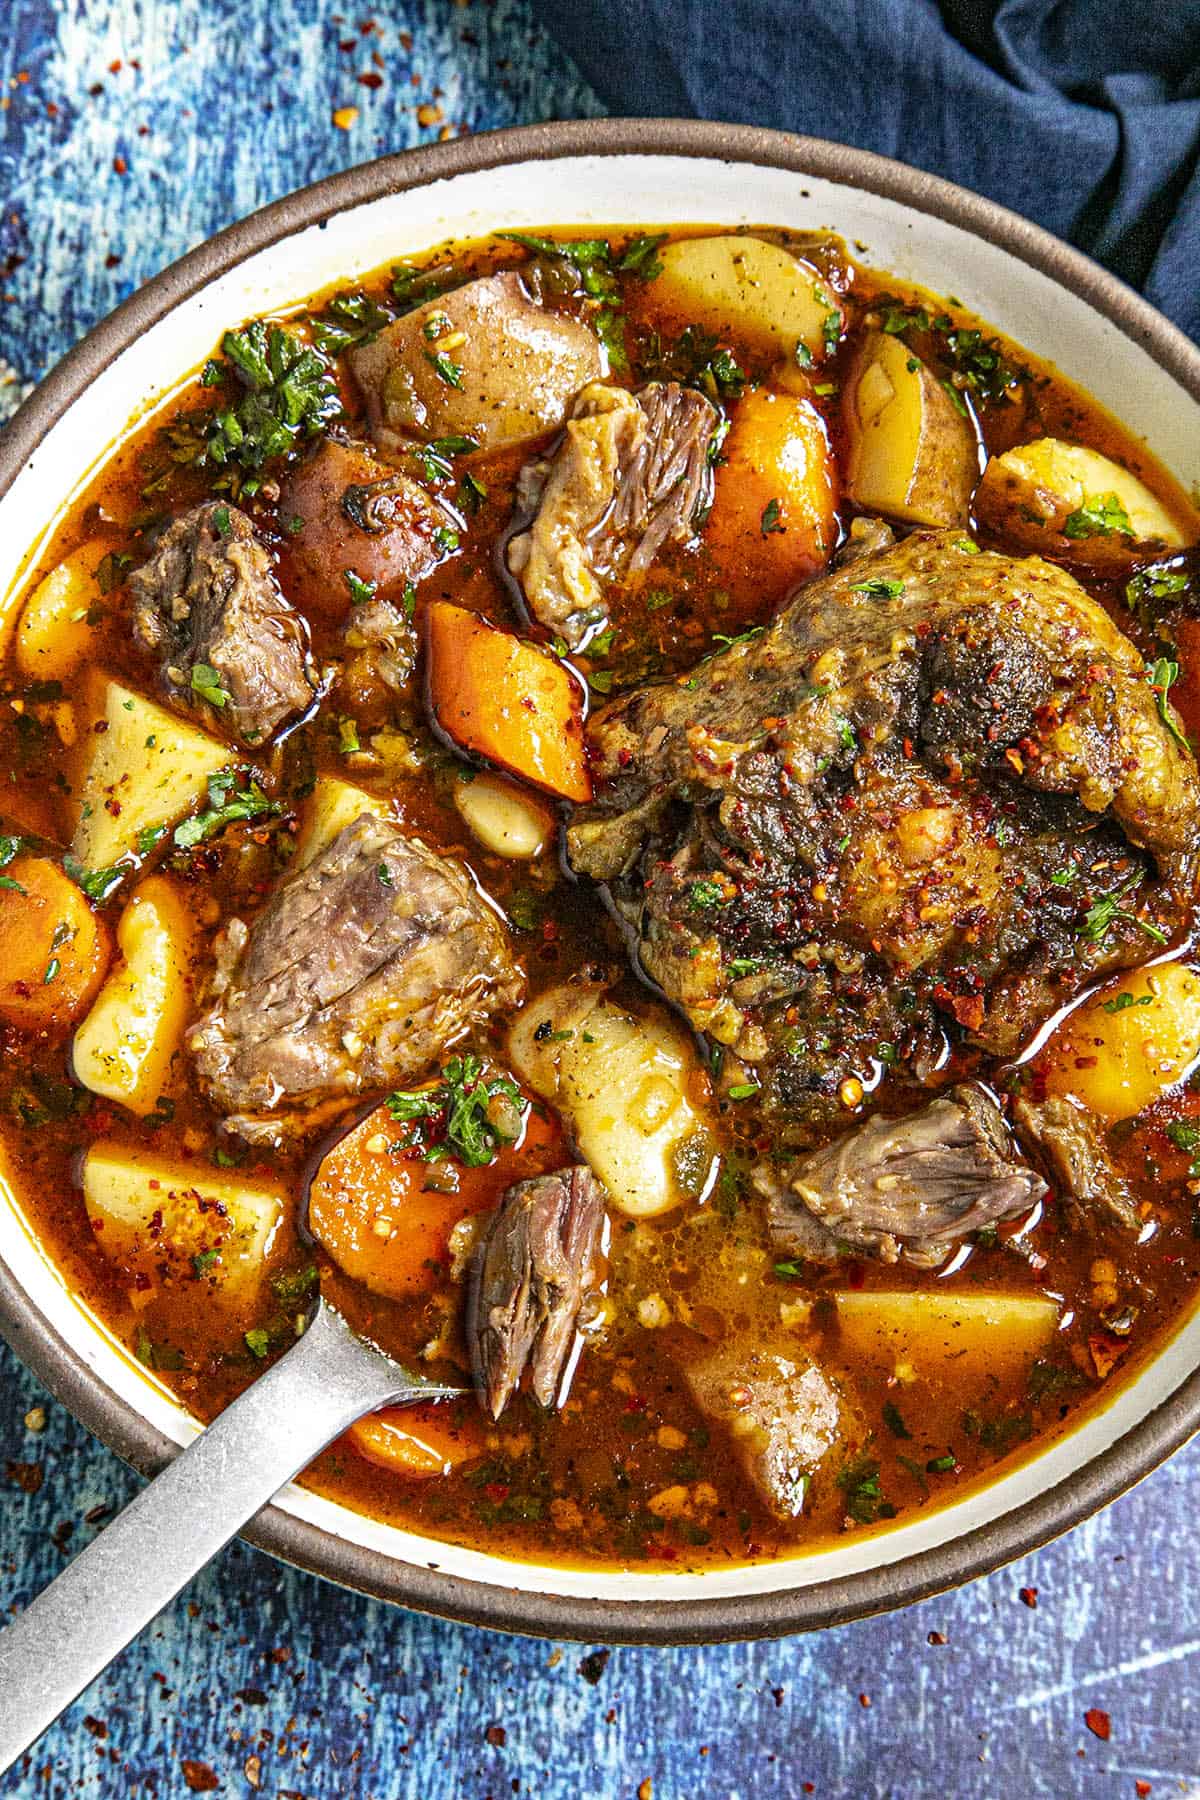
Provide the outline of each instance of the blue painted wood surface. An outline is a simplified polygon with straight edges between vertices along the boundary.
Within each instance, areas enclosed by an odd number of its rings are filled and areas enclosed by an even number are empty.
[[[5,1797],[183,1795],[211,1769],[224,1795],[306,1796],[308,1800],[598,1800],[650,1792],[656,1800],[795,1800],[799,1796],[1133,1796],[1138,1779],[1158,1795],[1200,1795],[1200,1448],[1193,1447],[1098,1519],[1011,1570],[905,1613],[783,1643],[666,1652],[619,1650],[581,1674],[582,1649],[503,1638],[386,1609],[234,1545],[48,1735],[25,1771],[0,1782]],[[347,165],[453,131],[601,111],[522,0],[393,0],[381,9],[329,0],[0,0],[0,413],[95,321],[148,276],[214,230],[291,188]],[[0,1349],[0,1609],[23,1604],[134,1490],[134,1478]],[[1107,1743],[1085,1726],[1087,1708],[1111,1714]],[[349,132],[331,123],[340,106],[360,109]],[[47,1410],[42,1432],[23,1423],[35,1406]],[[1037,1588],[1036,1611],[1020,1601],[1019,1589]]]

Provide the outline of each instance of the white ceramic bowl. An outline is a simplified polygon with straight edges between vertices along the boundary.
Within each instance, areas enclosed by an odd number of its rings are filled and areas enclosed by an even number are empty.
[[[1187,488],[1200,480],[1200,355],[1182,335],[1111,276],[1012,214],[943,183],[868,154],[756,129],[659,121],[610,121],[523,129],[407,153],[330,179],[260,212],[169,268],[95,330],[38,389],[0,438],[0,619],[8,628],[23,569],[38,556],[66,505],[124,433],[167,399],[234,320],[290,306],[311,292],[451,238],[554,224],[754,223],[840,231],[865,262],[955,297],[1086,387],[1146,441]],[[768,1564],[697,1574],[635,1568],[623,1573],[522,1564],[421,1539],[291,1486],[246,1536],[278,1555],[371,1593],[481,1624],[562,1636],[665,1642],[755,1635],[807,1628],[907,1602],[985,1571],[1058,1533],[1130,1485],[1190,1434],[1200,1416],[1200,1319],[1192,1319],[1107,1407],[997,1481],[881,1534],[853,1535],[829,1549]],[[85,1423],[146,1472],[195,1434],[196,1424],[69,1291],[35,1240],[9,1187],[0,1183],[0,1325],[13,1345]]]

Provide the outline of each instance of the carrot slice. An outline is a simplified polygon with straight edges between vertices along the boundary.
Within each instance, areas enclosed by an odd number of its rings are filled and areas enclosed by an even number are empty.
[[[396,1474],[413,1478],[428,1478],[448,1474],[457,1464],[478,1458],[484,1451],[482,1420],[473,1402],[470,1407],[442,1402],[387,1408],[357,1421],[345,1435],[350,1444],[362,1457]]]
[[[792,587],[824,567],[836,538],[834,464],[824,422],[809,398],[760,388],[747,393],[737,404],[716,475],[713,507],[703,533],[704,541],[731,580],[753,589],[762,600],[776,602]]]
[[[440,600],[427,608],[428,691],[434,720],[455,743],[494,762],[545,791],[579,803],[591,799],[591,784],[585,762],[581,689],[564,667],[538,648],[496,628],[475,613]]]
[[[450,1262],[449,1241],[454,1227],[467,1215],[492,1208],[513,1182],[549,1170],[562,1162],[563,1150],[559,1128],[528,1107],[521,1136],[514,1144],[502,1146],[491,1163],[471,1168],[450,1160],[432,1164],[421,1160],[414,1145],[411,1123],[393,1118],[386,1103],[374,1109],[336,1143],[321,1160],[308,1192],[308,1227],[345,1274],[380,1295],[397,1300],[429,1292],[447,1277]],[[450,1177],[451,1189],[432,1184]]]
[[[86,1011],[103,980],[111,954],[111,938],[106,926],[97,918],[80,888],[50,858],[19,854],[0,871],[0,1017],[27,1029],[70,1026]]]

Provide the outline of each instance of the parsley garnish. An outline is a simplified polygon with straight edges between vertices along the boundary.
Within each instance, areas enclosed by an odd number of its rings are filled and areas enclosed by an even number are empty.
[[[440,1137],[426,1135],[420,1149],[423,1161],[433,1162],[454,1158],[471,1168],[490,1164],[503,1144],[512,1141],[489,1118],[489,1104],[498,1097],[517,1110],[523,1105],[520,1090],[507,1075],[485,1079],[480,1058],[470,1053],[449,1060],[442,1068],[442,1083],[435,1088],[393,1092],[386,1103],[393,1118],[407,1122],[428,1120],[433,1123],[426,1131],[440,1129]]]
[[[460,538],[457,532],[447,526],[438,526],[433,533],[434,544],[444,553],[448,554],[457,550],[460,545]]]
[[[1148,994],[1137,997],[1126,991],[1102,1003],[1102,1009],[1107,1013],[1114,1014],[1126,1010],[1135,1005],[1147,1006],[1153,1004],[1154,995]]]
[[[216,491],[228,491],[235,497],[257,493],[265,465],[293,451],[301,442],[319,436],[343,410],[334,373],[324,355],[284,328],[258,320],[239,330],[226,332],[221,346],[226,362],[224,380],[237,383],[241,391],[228,407],[187,415],[166,427],[164,434],[172,461],[215,471],[211,482]]]
[[[191,1258],[194,1271],[197,1277],[202,1277],[209,1272],[220,1259],[220,1252],[215,1247],[196,1254]]]
[[[708,880],[697,880],[692,883],[689,889],[689,899],[692,910],[700,911],[727,904],[727,896],[724,890],[718,883]]]
[[[904,582],[900,580],[892,580],[881,578],[873,578],[851,585],[851,591],[859,592],[873,597],[888,598],[895,598],[904,592]]]
[[[739,1101],[748,1099],[760,1092],[760,1084],[755,1081],[730,1086],[727,1092],[728,1098],[734,1101]]]
[[[264,1360],[270,1351],[270,1335],[268,1331],[262,1328],[254,1328],[244,1333],[244,1341],[248,1349],[257,1360]]]
[[[1110,535],[1117,533],[1132,538],[1134,534],[1128,514],[1115,492],[1100,496],[1086,497],[1082,506],[1068,515],[1062,526],[1062,535],[1072,541],[1098,535]]]
[[[1170,689],[1180,676],[1179,662],[1165,658],[1158,658],[1150,672],[1150,683],[1156,694],[1156,702],[1159,715],[1171,736],[1186,750],[1192,750],[1191,742],[1179,728],[1168,709],[1168,698]]]
[[[337,356],[352,346],[370,341],[396,317],[390,310],[361,290],[349,290],[333,296],[324,312],[310,320],[313,339],[319,350],[330,356]]]
[[[128,865],[120,863],[95,870],[86,870],[80,861],[68,853],[63,859],[63,870],[94,906],[104,902],[129,871]]]
[[[352,604],[365,604],[375,596],[377,585],[375,580],[364,580],[352,568],[343,571]]]
[[[456,389],[463,389],[463,368],[444,353],[425,351],[425,357],[443,382]]]
[[[101,594],[105,597],[122,584],[125,578],[125,572],[133,560],[131,553],[110,551],[102,559],[94,573]]]
[[[361,749],[356,722],[352,717],[346,716],[338,719],[339,747],[340,754],[351,755],[359,753]]]
[[[1079,932],[1090,942],[1101,943],[1115,924],[1121,921],[1134,924],[1161,945],[1168,942],[1167,936],[1157,925],[1145,920],[1121,905],[1123,898],[1138,885],[1139,878],[1135,876],[1121,887],[1101,896],[1090,905]]]
[[[780,520],[781,507],[778,498],[772,498],[762,512],[760,523],[760,531],[764,539],[772,533],[783,533],[787,528]]]
[[[214,527],[220,537],[227,540],[231,536],[232,528],[230,513],[228,506],[222,504],[214,509],[212,517]]]
[[[190,687],[198,695],[217,709],[224,708],[229,702],[230,696],[227,690],[222,686],[219,672],[211,666],[203,663],[197,663],[192,666],[190,677]]]
[[[846,1509],[850,1518],[859,1524],[871,1524],[882,1518],[893,1518],[897,1510],[883,1498],[880,1482],[878,1461],[861,1458],[841,1469],[837,1477],[837,1484],[846,1495]]]
[[[882,1410],[882,1415],[884,1423],[893,1436],[902,1439],[910,1439],[912,1435],[895,1403],[889,1400],[884,1403]]]
[[[280,812],[279,804],[268,799],[256,781],[251,779],[244,788],[237,788],[238,772],[230,767],[209,776],[207,785],[209,805],[207,809],[183,821],[174,830],[172,842],[181,849],[191,848],[214,837],[229,824]]]

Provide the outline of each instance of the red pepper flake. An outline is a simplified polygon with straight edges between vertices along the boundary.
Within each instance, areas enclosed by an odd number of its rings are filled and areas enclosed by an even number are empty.
[[[1023,1604],[1032,1609],[1036,1609],[1038,1604],[1038,1587],[1024,1587],[1019,1590],[1019,1597]]]
[[[6,1478],[28,1495],[36,1495],[43,1485],[44,1471],[41,1464],[34,1462],[22,1462],[9,1460],[5,1466]]]
[[[946,1645],[948,1641],[946,1635],[939,1631],[934,1630],[929,1632],[927,1637],[927,1641],[931,1646],[940,1647]]]
[[[1110,1716],[1106,1711],[1096,1708],[1089,1708],[1084,1715],[1084,1721],[1087,1727],[1095,1736],[1103,1741],[1108,1741],[1111,1735],[1111,1723]]]
[[[108,1735],[108,1728],[106,1723],[88,1714],[83,1721],[84,1727],[91,1735],[100,1740],[106,1739]]]
[[[108,65],[110,73],[115,74],[119,73],[122,68],[122,60],[118,58],[114,60]]]
[[[349,38],[351,39],[339,40],[338,48],[343,52],[346,53],[356,50],[358,46],[358,42],[357,38]]]
[[[611,1649],[603,1648],[592,1651],[584,1656],[577,1668],[577,1673],[592,1686],[597,1685],[603,1676],[611,1655]]]
[[[485,1731],[485,1739],[491,1746],[501,1748],[505,1747],[507,1734],[505,1728],[498,1724],[490,1724]]]
[[[860,1693],[858,1697],[860,1706],[866,1709],[870,1707],[872,1703],[869,1695],[865,1693]]]
[[[1152,1782],[1139,1778],[1135,1780],[1135,1793],[1139,1796],[1139,1800],[1146,1800],[1146,1796],[1150,1795],[1152,1791]]]
[[[47,102],[45,108],[47,116],[52,119],[59,115],[59,107],[54,102]]]
[[[217,1789],[220,1784],[218,1776],[209,1764],[189,1759],[182,1759],[182,1769],[185,1782],[191,1791],[208,1792]]]
[[[120,155],[116,155],[113,159],[113,168],[115,173],[120,176],[124,176],[128,171],[128,166],[125,158]]]
[[[367,71],[358,75],[357,80],[359,84],[371,90],[378,90],[383,84],[383,77],[375,71]]]

